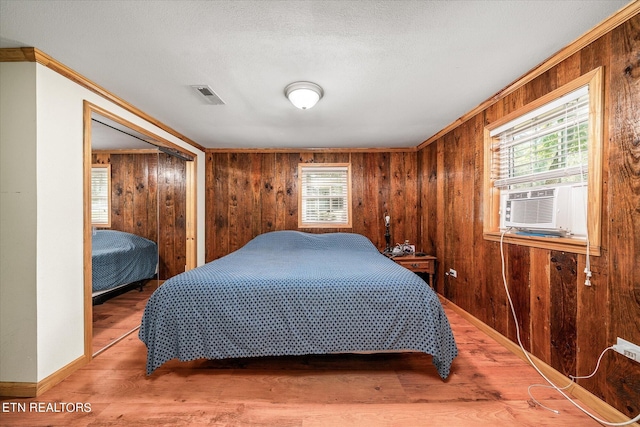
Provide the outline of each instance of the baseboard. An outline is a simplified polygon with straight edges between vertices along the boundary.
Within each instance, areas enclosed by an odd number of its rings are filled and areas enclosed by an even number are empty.
[[[37,396],[37,388],[38,384],[29,382],[0,382],[0,397],[33,397]]]
[[[78,369],[90,361],[90,358],[83,355],[69,364],[40,381],[36,383],[28,382],[0,382],[0,396],[5,397],[36,397],[52,388]]]
[[[571,384],[565,391],[583,403],[598,414],[605,420],[615,423],[620,423],[629,422],[630,418],[596,396],[581,386],[573,382],[566,376],[532,354],[528,354],[543,374],[556,384]],[[450,308],[490,337],[528,363],[529,363],[520,346],[452,302],[439,295],[441,301],[444,306]],[[633,427],[640,427],[638,423],[628,424]]]

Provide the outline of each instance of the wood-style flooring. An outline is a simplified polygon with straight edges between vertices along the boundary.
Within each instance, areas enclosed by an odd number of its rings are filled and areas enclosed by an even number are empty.
[[[385,426],[600,426],[553,391],[537,387],[533,393],[543,404],[560,411],[558,415],[534,405],[527,394],[528,385],[542,383],[538,374],[523,361],[444,305],[453,328],[460,354],[454,362],[450,376],[445,382],[439,378],[429,356],[418,353],[284,357],[184,362],[170,361],[150,376],[145,375],[146,349],[135,332],[100,354],[88,364],[39,397],[30,399],[2,398],[0,420],[2,426],[268,426],[364,426],[368,427]],[[140,321],[141,312],[130,315],[134,325]],[[17,403],[26,405],[26,413],[16,410]],[[65,411],[79,406],[91,412]],[[30,412],[32,404],[34,408],[59,412]]]
[[[151,280],[144,285],[142,291],[135,289],[92,307],[93,313],[93,338],[92,342],[93,354],[101,350],[138,326],[146,303],[149,297],[158,286],[158,280]]]

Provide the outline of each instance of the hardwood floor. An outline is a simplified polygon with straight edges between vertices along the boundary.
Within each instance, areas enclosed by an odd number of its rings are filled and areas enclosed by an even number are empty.
[[[145,425],[168,426],[206,425],[219,426],[495,426],[600,426],[550,389],[534,389],[534,396],[544,404],[561,412],[557,415],[534,405],[527,394],[528,385],[542,382],[537,373],[517,357],[445,306],[461,353],[454,362],[450,376],[445,382],[439,378],[429,356],[417,353],[256,358],[215,361],[168,362],[150,376],[145,375],[146,348],[133,333],[96,357],[93,361],[41,396],[31,399],[2,398],[1,426],[135,426]],[[79,407],[90,412],[66,411]],[[25,405],[25,411],[20,413],[17,403]],[[47,410],[59,412],[35,412],[31,405],[41,411]]]
[[[146,302],[158,285],[158,280],[151,280],[144,285],[142,292],[135,289],[118,296],[98,305],[93,305],[93,338],[92,342],[93,354],[97,352],[124,335],[139,325]]]

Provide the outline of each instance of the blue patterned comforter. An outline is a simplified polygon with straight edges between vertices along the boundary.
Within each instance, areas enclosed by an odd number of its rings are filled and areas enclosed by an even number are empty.
[[[168,360],[175,358],[185,361],[201,358],[213,359],[264,356],[341,353],[362,351],[415,350],[431,354],[439,375],[446,379],[457,350],[450,326],[435,292],[418,276],[380,254],[371,242],[362,235],[345,233],[311,234],[294,231],[277,231],[258,236],[242,248],[224,257],[170,279],[157,289],[147,303],[138,336],[148,346],[147,373],[151,373]]]
[[[113,230],[98,230],[92,237],[92,288],[93,292],[108,290],[122,284],[126,284],[153,277],[155,275],[158,262],[158,252],[156,243],[140,236],[129,233]]]

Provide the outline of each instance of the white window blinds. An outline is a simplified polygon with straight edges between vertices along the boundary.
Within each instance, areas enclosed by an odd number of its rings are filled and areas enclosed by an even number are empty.
[[[588,86],[585,86],[536,109],[491,131],[490,136],[499,139],[492,148],[493,168],[498,173],[494,185],[500,188],[513,188],[585,181],[588,168],[589,101]]]
[[[93,166],[91,170],[91,215],[92,225],[97,225],[110,226],[110,165],[105,166],[101,165],[99,166]]]
[[[349,224],[349,185],[350,179],[348,166],[315,166],[302,165],[300,169],[301,213],[301,223],[306,224],[312,223],[331,224]]]

